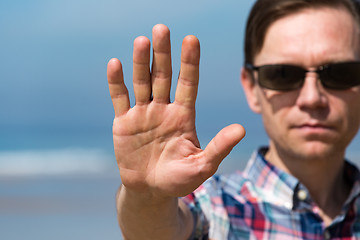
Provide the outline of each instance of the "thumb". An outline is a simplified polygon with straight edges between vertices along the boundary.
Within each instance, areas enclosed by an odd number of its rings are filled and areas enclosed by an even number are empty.
[[[218,167],[224,158],[230,153],[234,146],[238,144],[242,140],[245,135],[245,129],[241,125],[237,124],[233,124],[222,129],[210,142],[207,146],[204,151],[206,158],[207,163],[212,166],[214,170],[213,175],[215,173]]]

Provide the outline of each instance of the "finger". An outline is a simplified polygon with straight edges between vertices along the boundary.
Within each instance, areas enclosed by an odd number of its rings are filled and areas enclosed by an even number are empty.
[[[204,153],[206,157],[206,164],[208,167],[208,177],[214,174],[223,159],[230,153],[234,146],[238,144],[245,135],[245,129],[241,125],[237,124],[232,125],[228,126],[221,130],[210,142],[205,149]]]
[[[200,44],[198,40],[195,36],[188,36],[183,39],[181,58],[181,65],[179,77],[176,91],[175,100],[177,102],[183,104],[187,106],[194,106],[195,104],[197,94],[199,79],[199,72],[200,50]]]
[[[172,73],[171,60],[171,54],[170,33],[169,29],[165,25],[159,24],[153,27],[153,62],[151,74],[152,86],[153,100],[157,102],[168,103],[170,100],[170,93]]]
[[[107,75],[110,95],[112,100],[115,113],[115,116],[118,116],[128,111],[130,107],[130,103],[128,93],[128,91],[124,83],[122,66],[120,61],[118,59],[114,58],[108,62],[107,71]]]
[[[133,82],[136,104],[140,105],[145,104],[149,102],[151,97],[151,91],[150,70],[149,66],[150,62],[150,40],[147,38],[142,36],[135,39],[134,43],[133,58]]]

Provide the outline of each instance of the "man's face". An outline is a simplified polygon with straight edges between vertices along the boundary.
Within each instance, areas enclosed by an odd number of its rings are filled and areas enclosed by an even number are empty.
[[[251,91],[253,95],[253,104],[249,104],[253,110],[262,114],[264,124],[270,138],[270,149],[276,149],[280,153],[307,159],[318,158],[325,158],[339,154],[343,154],[346,148],[358,131],[360,123],[360,86],[345,90],[331,90],[323,87],[317,77],[316,73],[312,72],[307,74],[304,84],[301,89],[283,92],[264,89],[255,84]],[[273,23],[268,30],[262,50],[255,58],[254,65],[258,66],[268,64],[291,64],[300,66],[310,70],[325,64],[344,61],[359,60],[359,28],[350,14],[343,9],[321,8],[319,9],[309,9],[283,18]]]

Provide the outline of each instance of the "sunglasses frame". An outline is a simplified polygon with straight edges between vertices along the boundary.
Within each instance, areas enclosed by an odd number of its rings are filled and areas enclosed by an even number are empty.
[[[257,81],[259,85],[263,88],[280,91],[289,91],[299,89],[302,87],[308,72],[314,72],[318,74],[318,77],[324,87],[329,89],[338,90],[345,90],[355,86],[360,85],[360,61],[348,61],[346,62],[342,62],[326,64],[318,67],[314,70],[308,70],[302,67],[294,65],[288,64],[268,64],[259,66],[255,66],[252,64],[245,64],[245,69],[252,71],[257,71],[261,75],[261,70],[266,68],[275,67],[284,69],[289,70],[293,69],[297,70],[298,78],[296,81],[292,81],[288,86],[277,87],[272,84],[268,82],[268,83],[260,77],[258,77]],[[343,71],[352,66],[352,65],[356,65],[352,68],[352,72],[356,72],[353,80],[352,76],[346,76],[349,72],[347,71],[339,73],[333,73],[332,70],[342,68]],[[253,79],[255,80],[253,73],[252,75]],[[343,84],[338,84],[341,82]]]

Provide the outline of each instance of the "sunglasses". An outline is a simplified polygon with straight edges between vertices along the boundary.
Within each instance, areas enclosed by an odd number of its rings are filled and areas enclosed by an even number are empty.
[[[345,90],[355,86],[360,85],[360,62],[354,61],[352,62],[346,62],[327,64],[319,67],[315,70],[310,71],[298,66],[283,64],[279,64],[256,66],[249,64],[245,64],[245,68],[249,70],[258,72],[258,82],[261,87],[268,89],[282,91],[296,90],[302,87],[308,72],[313,72],[317,73],[322,84],[325,88],[337,90]]]

